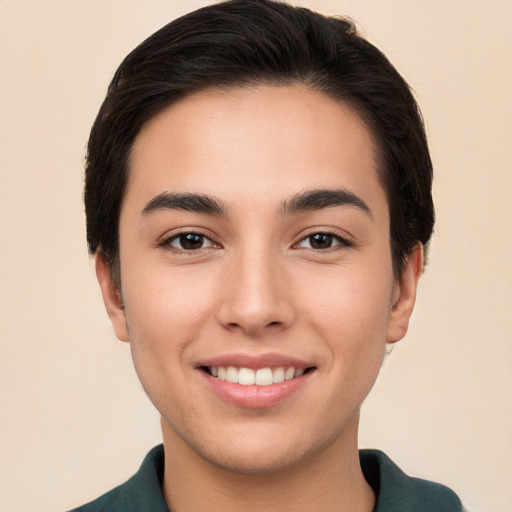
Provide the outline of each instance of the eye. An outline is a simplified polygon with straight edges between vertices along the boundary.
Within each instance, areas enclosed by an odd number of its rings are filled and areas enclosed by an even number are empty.
[[[165,247],[174,249],[180,251],[188,251],[188,252],[218,246],[213,241],[201,233],[188,232],[186,233],[180,233],[169,238],[163,241],[161,245]]]
[[[330,249],[336,247],[344,247],[353,245],[349,241],[339,236],[335,235],[331,233],[326,233],[320,232],[318,233],[314,233],[304,238],[298,243],[296,247],[309,249],[316,250],[325,250]]]

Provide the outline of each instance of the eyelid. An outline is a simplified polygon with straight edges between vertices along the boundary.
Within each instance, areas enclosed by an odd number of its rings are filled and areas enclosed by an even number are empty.
[[[316,227],[309,230],[309,232],[301,234],[300,238],[293,244],[293,248],[305,249],[317,252],[328,252],[334,250],[352,247],[356,244],[354,240],[348,233],[341,234],[340,231],[333,228],[320,228]],[[340,243],[325,249],[315,249],[311,247],[298,247],[300,243],[317,234],[319,234],[331,236]]]
[[[221,247],[220,243],[210,234],[199,228],[189,227],[191,228],[178,228],[169,233],[169,231],[157,241],[156,246],[176,253],[188,253],[193,254],[206,249],[217,248]],[[181,249],[170,244],[180,238],[178,237],[188,234],[197,235],[203,237],[211,242],[212,246],[206,247],[202,247],[198,249],[192,250]]]

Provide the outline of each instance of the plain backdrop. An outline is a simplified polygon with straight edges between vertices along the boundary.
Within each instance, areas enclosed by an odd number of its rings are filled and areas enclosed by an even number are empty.
[[[83,207],[81,201],[84,151],[89,130],[117,64],[134,46],[171,19],[208,3],[197,0],[0,0],[0,448],[0,511],[12,512],[65,510],[89,500],[129,477],[138,467],[145,453],[160,440],[159,418],[136,379],[127,345],[116,341],[104,309],[86,248]],[[355,19],[369,39],[383,50],[414,88],[425,117],[435,169],[436,228],[428,269],[421,281],[417,306],[408,336],[394,349],[363,409],[360,446],[382,448],[408,473],[448,484],[474,512],[510,512],[512,508],[512,334],[512,199],[512,1],[508,0],[304,0],[302,4],[326,13],[348,15]]]

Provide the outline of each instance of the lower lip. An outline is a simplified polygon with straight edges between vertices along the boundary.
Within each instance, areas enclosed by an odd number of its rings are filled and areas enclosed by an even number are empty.
[[[293,379],[274,384],[264,386],[258,385],[244,385],[228,382],[212,376],[203,370],[199,370],[214,393],[219,396],[223,400],[236,406],[248,408],[263,408],[277,405],[295,393],[307,383],[314,372],[313,370]]]

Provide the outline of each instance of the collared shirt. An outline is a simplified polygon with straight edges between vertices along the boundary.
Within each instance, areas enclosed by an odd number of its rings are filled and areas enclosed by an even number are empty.
[[[366,479],[375,492],[377,498],[374,512],[464,512],[461,502],[455,493],[443,485],[407,476],[384,453],[377,450],[360,450],[361,466]],[[170,512],[164,500],[161,488],[164,472],[164,450],[162,444],[151,450],[145,458],[138,472],[127,481],[87,505],[74,509],[69,512]]]

